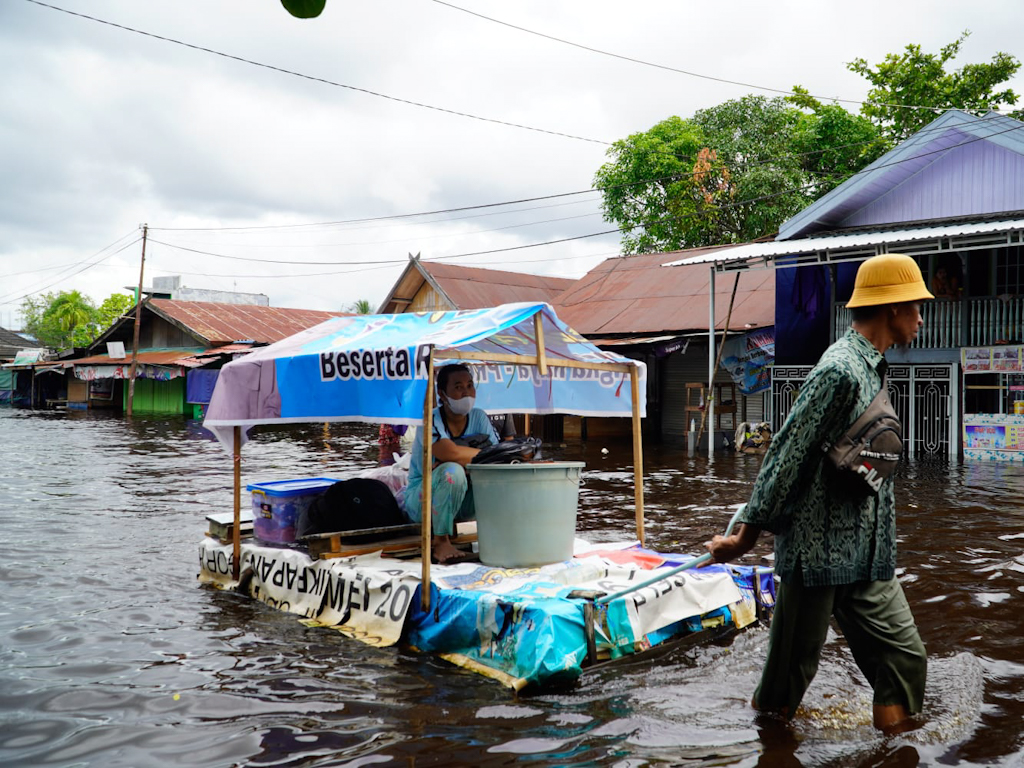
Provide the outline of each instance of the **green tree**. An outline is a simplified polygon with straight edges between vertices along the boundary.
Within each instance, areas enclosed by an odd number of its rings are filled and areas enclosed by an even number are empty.
[[[128,309],[134,305],[134,301],[133,297],[127,294],[117,293],[113,293],[102,302],[97,310],[99,329],[97,336],[101,334],[125,313]]]
[[[57,349],[64,349],[86,346],[97,338],[133,304],[133,300],[129,295],[113,293],[97,308],[91,299],[77,290],[48,293],[26,298],[21,305],[25,331],[46,346]]]
[[[810,112],[801,115],[794,132],[793,148],[800,156],[801,167],[813,178],[813,197],[820,197],[881,156],[890,146],[874,124],[865,116],[854,114],[836,104],[823,104],[810,95],[801,86],[794,86],[794,95],[786,100]]]
[[[892,144],[899,143],[934,119],[938,113],[950,108],[956,108],[980,115],[1004,105],[1014,106],[1019,96],[1010,88],[997,89],[1016,74],[1021,65],[1019,60],[1010,54],[997,52],[989,63],[969,64],[948,73],[945,66],[956,57],[970,32],[965,30],[957,40],[941,48],[938,54],[924,53],[919,45],[909,44],[902,53],[887,55],[883,61],[872,67],[861,57],[847,64],[848,69],[865,77],[873,85],[860,112],[875,124]],[[1019,119],[1024,113],[1019,110],[1011,114]]]
[[[21,309],[25,330],[46,346],[58,349],[64,349],[86,345],[97,336],[97,310],[89,298],[76,290],[47,293],[34,298],[30,297],[23,301]]]
[[[354,302],[343,310],[351,313],[361,315],[373,314],[374,308],[372,304],[367,299],[361,299]]]
[[[623,228],[622,247],[626,253],[640,253],[750,240],[776,232],[780,224],[818,195],[861,167],[831,143],[849,140],[852,130],[838,130],[843,120],[829,107],[818,105],[820,112],[805,113],[782,98],[747,96],[699,111],[690,120],[673,116],[649,129],[616,142],[608,151],[609,160],[595,174],[595,185],[602,189],[604,217]],[[859,121],[870,141],[875,129],[865,120]]]

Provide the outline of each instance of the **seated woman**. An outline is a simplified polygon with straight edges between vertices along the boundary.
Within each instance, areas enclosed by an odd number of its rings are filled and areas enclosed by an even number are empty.
[[[450,537],[454,532],[456,522],[475,517],[472,494],[464,468],[481,449],[465,445],[469,440],[482,446],[498,444],[498,439],[485,412],[475,406],[475,386],[469,368],[463,364],[449,364],[439,369],[437,375],[437,389],[440,405],[433,413],[432,525],[432,559],[439,564],[458,562],[464,555],[451,542]],[[408,484],[404,497],[405,511],[413,522],[422,521],[423,461],[422,428],[417,433],[411,455]]]

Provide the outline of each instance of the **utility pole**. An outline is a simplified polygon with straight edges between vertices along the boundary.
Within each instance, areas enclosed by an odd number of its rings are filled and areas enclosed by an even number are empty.
[[[136,304],[136,308],[133,335],[132,355],[129,376],[129,387],[127,407],[127,415],[132,417],[136,373],[141,321],[141,310],[143,298],[143,287],[145,252],[147,239],[148,225],[142,224],[142,251],[140,263],[140,273]]]

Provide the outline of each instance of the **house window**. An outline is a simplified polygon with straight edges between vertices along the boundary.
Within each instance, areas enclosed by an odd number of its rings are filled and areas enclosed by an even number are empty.
[[[1014,295],[1024,293],[1024,255],[1020,246],[999,250],[996,254],[995,277],[995,295],[1001,295],[1007,294]]]

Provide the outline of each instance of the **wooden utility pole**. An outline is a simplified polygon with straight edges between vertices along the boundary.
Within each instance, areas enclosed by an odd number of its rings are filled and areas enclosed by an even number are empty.
[[[133,333],[132,355],[129,376],[129,386],[127,406],[127,416],[131,416],[133,412],[133,405],[140,331],[141,319],[141,311],[143,295],[144,263],[148,229],[148,225],[142,224],[142,251],[140,263],[140,274],[137,294],[135,318]]]

